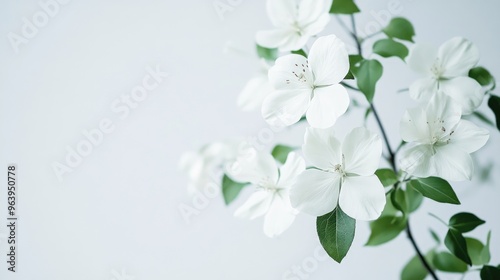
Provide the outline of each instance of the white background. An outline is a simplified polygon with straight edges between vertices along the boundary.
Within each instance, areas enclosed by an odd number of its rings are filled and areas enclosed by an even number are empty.
[[[18,271],[15,275],[6,270],[6,226],[0,226],[0,279],[26,279],[125,280],[122,271],[138,280],[159,279],[281,279],[286,271],[310,257],[318,245],[314,218],[302,214],[287,232],[275,240],[264,237],[261,220],[249,221],[232,218],[233,210],[246,199],[242,196],[230,207],[225,207],[221,197],[211,199],[209,205],[187,224],[178,211],[180,204],[192,205],[186,190],[186,177],[177,170],[180,154],[214,140],[255,137],[266,126],[258,112],[242,113],[235,105],[238,92],[259,68],[253,52],[254,32],[272,27],[265,14],[265,1],[243,1],[220,18],[209,1],[118,1],[74,0],[69,2],[16,53],[8,40],[9,31],[20,35],[24,17],[30,19],[41,9],[37,1],[3,1],[0,10],[0,139],[1,169],[14,162],[18,165],[19,194]],[[500,78],[499,5],[497,1],[420,1],[400,0],[401,15],[414,22],[418,41],[439,44],[454,36],[461,35],[476,43],[483,55],[480,62]],[[470,234],[484,241],[488,230],[492,230],[493,263],[500,264],[499,181],[499,132],[490,127],[491,137],[488,146],[478,153],[482,165],[495,160],[492,181],[484,185],[477,182],[454,184],[463,206],[452,206],[426,201],[411,221],[417,241],[424,251],[434,246],[427,228],[433,228],[443,237],[447,229],[426,213],[433,212],[445,219],[458,211],[472,211],[488,222]],[[313,279],[397,279],[403,266],[414,254],[404,233],[391,243],[375,248],[363,246],[369,234],[367,223],[358,222],[356,237],[350,252],[341,265],[329,260],[320,261],[318,267],[306,276]],[[396,94],[397,89],[406,88],[417,77],[398,58],[383,59],[385,70],[375,100],[394,146],[398,141],[398,122],[406,106],[414,104],[405,93]],[[51,168],[54,161],[64,163],[67,146],[74,148],[83,138],[81,130],[95,129],[103,118],[111,118],[116,128],[70,173],[66,173],[61,183]],[[110,104],[141,83],[146,67],[157,67],[171,75],[123,120],[110,109]],[[358,27],[362,32],[368,24],[387,23],[377,13],[387,9],[389,1],[358,1],[365,14],[359,17]],[[340,136],[361,123],[363,110],[355,109],[343,118],[336,127]],[[275,134],[275,142],[301,144],[304,126]],[[322,34],[334,33],[350,41],[334,19]],[[0,195],[0,217],[6,217],[6,184],[2,183]],[[240,53],[222,51],[229,40],[240,49]],[[456,276],[442,274],[443,279],[456,279]],[[478,279],[478,274],[471,273],[468,279]],[[374,122],[368,124],[375,130]]]

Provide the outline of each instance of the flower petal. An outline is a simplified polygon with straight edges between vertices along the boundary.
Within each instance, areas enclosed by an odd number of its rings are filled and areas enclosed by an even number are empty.
[[[305,213],[316,216],[321,216],[330,212],[337,206],[338,196],[339,196],[340,176],[334,173],[326,172],[314,169],[308,169],[299,175],[296,182],[292,187],[290,191],[290,198],[292,206],[298,210]]]
[[[289,39],[292,33],[290,30],[286,29],[272,29],[274,30],[269,30],[257,31],[255,39],[257,44],[264,47],[269,48],[277,48],[286,43]]]
[[[278,127],[288,126],[299,121],[301,117],[305,114],[309,106],[311,93],[307,90],[297,89],[299,90],[283,90],[272,92],[264,101],[262,107],[262,115],[266,122],[273,126]]]
[[[327,25],[330,21],[331,17],[328,12],[322,15],[314,21],[309,23],[301,28],[301,33],[309,37],[315,36],[316,35],[324,30]]]
[[[304,138],[304,143],[302,147],[303,153],[307,160],[311,162],[313,166],[325,170],[333,168],[336,164],[342,164],[342,154],[340,142],[334,137],[333,130],[329,129],[318,129],[309,127],[306,131]]]
[[[385,190],[377,176],[373,175],[369,176],[356,176],[352,177],[350,176],[346,177],[341,187],[339,202],[340,208],[349,216],[357,220],[368,221],[377,219],[381,215],[386,203]]]
[[[426,109],[427,121],[427,125],[430,132],[432,136],[440,138],[447,134],[457,125],[461,118],[462,113],[461,106],[450,97],[445,94],[438,92],[429,102]]]
[[[288,155],[286,160],[279,170],[280,177],[277,186],[279,188],[288,189],[295,181],[297,176],[304,171],[306,167],[304,159],[294,152],[290,152]]]
[[[472,153],[478,150],[485,145],[489,138],[489,131],[483,128],[477,126],[471,122],[466,120],[461,120],[458,125],[454,128],[454,132],[450,138],[450,141],[448,145],[459,148],[468,153]]]
[[[421,78],[412,83],[409,88],[409,96],[415,100],[422,102],[426,102],[431,99],[432,96],[437,92],[438,88],[438,81],[433,78]]]
[[[268,212],[270,206],[273,199],[273,194],[267,191],[263,190],[259,190],[252,194],[245,203],[236,210],[234,214],[235,217],[250,219],[254,219],[263,215]]]
[[[348,53],[344,43],[334,35],[327,36],[324,36],[317,39],[312,46],[308,58],[310,67],[313,73],[315,86],[325,86],[338,84],[347,75],[349,68],[349,62]]]
[[[403,141],[410,142],[427,143],[431,137],[429,127],[427,124],[427,115],[425,110],[420,105],[420,107],[408,109],[405,113],[400,123],[400,133]]]
[[[294,23],[297,12],[297,6],[296,1],[282,0],[268,0],[266,4],[267,13],[270,19],[274,26],[279,27],[286,27],[291,25]]]
[[[239,156],[236,161],[227,168],[228,175],[234,180],[240,182],[250,182],[254,184],[259,184],[264,179],[270,180],[272,182],[277,183],[278,179],[278,169],[276,165],[276,162],[270,154],[256,151],[255,149],[251,149],[246,153]]]
[[[263,100],[274,90],[269,82],[267,75],[265,76],[259,76],[255,77],[248,81],[244,88],[240,94],[237,101],[238,106],[244,111],[251,111],[261,107]]]
[[[297,20],[300,24],[302,26],[308,25],[315,22],[324,15],[328,15],[330,8],[331,8],[332,0],[301,0],[299,6],[298,11],[298,15]],[[292,2],[292,1],[286,0]]]
[[[308,63],[306,58],[300,55],[294,54],[288,54],[277,59],[274,66],[270,68],[268,76],[271,84],[275,89],[280,90],[288,89],[293,90],[302,89],[312,91],[312,85],[313,79],[311,71],[309,69]]]
[[[481,86],[478,82],[471,78],[467,77],[458,77],[451,79],[447,80],[443,80],[439,82],[439,86],[442,91],[449,96],[455,101],[461,105],[462,109],[462,114],[466,115],[471,113],[481,105],[484,97],[484,94]]]
[[[436,169],[436,173],[434,175],[450,181],[458,181],[471,180],[474,169],[473,163],[472,159],[468,153],[451,145],[446,145],[442,146],[436,147],[436,153],[433,157],[434,164]]]
[[[432,146],[428,144],[422,144],[407,148],[402,151],[400,159],[400,168],[404,171],[413,176],[419,177],[423,178],[435,175],[436,171],[435,168],[434,163],[431,158],[433,154],[432,150]]]
[[[281,234],[290,227],[295,219],[297,211],[291,207],[288,195],[280,193],[274,194],[274,198],[268,211],[265,217],[263,226],[264,232],[268,237],[274,237]]]
[[[336,122],[338,118],[346,112],[350,102],[349,96],[346,90],[342,85],[336,84],[336,85],[318,88],[314,89],[314,96],[312,99],[306,114],[307,120],[312,127],[319,128],[327,128],[333,126]]]
[[[286,52],[298,50],[303,48],[306,44],[310,37],[308,34],[305,34],[301,32],[299,32],[294,29],[290,30],[289,29],[289,34],[286,41],[285,41],[279,46],[279,50],[283,52]]]
[[[444,71],[440,76],[444,78],[451,78],[459,76],[467,76],[470,69],[474,67],[479,62],[479,50],[473,43],[466,39],[461,37],[456,37],[449,40],[440,46],[438,53],[439,60]]]
[[[364,176],[373,175],[377,168],[378,168],[382,152],[382,142],[378,135],[369,131],[363,127],[359,127],[353,129],[345,138],[342,145],[342,150],[345,161],[344,171],[349,175],[351,173]]]
[[[436,59],[438,51],[435,47],[431,45],[421,44],[415,44],[410,50],[408,57],[407,56],[406,61],[409,67],[416,72],[425,76],[431,75],[431,69]]]

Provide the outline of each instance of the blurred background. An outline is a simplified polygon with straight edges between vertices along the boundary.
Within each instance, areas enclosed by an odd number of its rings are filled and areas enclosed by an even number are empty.
[[[52,1],[3,1],[0,13],[0,98],[0,168],[16,162],[18,169],[18,273],[6,272],[7,228],[0,226],[0,279],[148,280],[157,279],[398,279],[401,268],[415,254],[404,233],[391,243],[376,247],[364,247],[369,234],[368,223],[358,222],[356,236],[350,252],[341,265],[325,257],[318,240],[313,216],[300,215],[290,229],[278,238],[269,239],[262,232],[262,219],[251,221],[235,219],[233,213],[252,191],[246,189],[233,204],[226,208],[221,195],[209,198],[189,220],[178,211],[184,206],[195,206],[187,191],[187,177],[178,170],[179,159],[183,152],[197,149],[208,142],[227,139],[251,139],[267,126],[258,112],[242,112],[236,105],[237,96],[247,81],[260,71],[253,44],[256,31],[271,28],[265,9],[265,1],[179,1],[157,0],[131,1],[61,0],[48,17],[43,15],[44,4]],[[404,16],[414,24],[417,41],[438,45],[450,38],[459,35],[468,38],[480,48],[482,65],[500,78],[500,41],[497,36],[499,1],[376,0],[356,2],[364,13],[357,16],[360,32],[387,25],[390,16]],[[427,213],[434,212],[446,221],[453,213],[470,210],[488,222],[471,233],[483,242],[491,229],[492,264],[500,263],[500,224],[498,219],[500,190],[499,132],[489,126],[491,135],[488,145],[477,153],[478,168],[493,163],[490,180],[482,183],[478,175],[473,181],[454,185],[463,205],[453,206],[426,201],[411,220],[415,238],[424,252],[434,246],[429,227],[444,237],[446,228]],[[404,93],[395,93],[417,78],[399,59],[383,59],[384,75],[378,85],[375,103],[390,135],[393,146],[399,143],[398,125],[405,108],[416,104]],[[305,126],[300,125],[275,134],[269,149],[276,143],[301,145]],[[363,122],[364,109],[353,108],[336,126],[340,136]],[[97,128],[102,134],[91,147],[80,147],[87,156],[70,158],[71,153]],[[130,99],[131,91],[145,79],[155,86],[135,99]],[[322,34],[335,34],[352,44],[334,19]],[[2,184],[0,195],[0,217],[6,217],[6,184]],[[73,166],[61,169],[68,155]],[[26,20],[33,22],[35,17],[41,27],[30,27]],[[472,272],[465,279],[479,279],[478,272]],[[443,274],[443,279],[458,279],[453,274]],[[222,12],[214,7],[222,3],[227,9]],[[483,103],[483,111],[492,119],[492,114]],[[371,119],[367,124],[376,132],[376,126]]]

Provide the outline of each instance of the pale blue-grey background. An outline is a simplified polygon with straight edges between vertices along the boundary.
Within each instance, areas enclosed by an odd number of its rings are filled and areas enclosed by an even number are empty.
[[[14,276],[6,271],[5,225],[0,227],[0,279],[92,280],[127,279],[126,274],[138,280],[161,279],[282,279],[287,270],[311,257],[318,245],[314,218],[302,214],[289,230],[277,239],[268,239],[262,232],[262,220],[248,221],[232,218],[233,210],[244,201],[243,197],[227,208],[219,196],[210,200],[209,205],[187,225],[179,213],[178,205],[191,203],[186,191],[187,178],[176,169],[180,154],[214,140],[251,137],[266,127],[258,112],[242,113],[236,106],[236,98],[246,81],[259,70],[253,54],[253,39],[256,31],[272,27],[266,15],[264,1],[227,1],[235,6],[220,19],[211,1],[131,1],[69,1],[16,55],[8,39],[9,32],[20,34],[24,16],[30,18],[41,9],[37,1],[8,1],[1,2],[0,15],[0,169],[13,162],[19,165],[19,247],[18,272]],[[418,41],[439,44],[454,36],[462,35],[476,43],[481,52],[481,64],[500,77],[499,5],[498,1],[421,1],[399,0],[401,15],[414,22]],[[495,160],[492,182],[485,185],[476,182],[455,185],[463,206],[445,205],[427,201],[411,220],[416,239],[424,251],[434,245],[427,229],[433,228],[443,237],[446,228],[426,213],[434,212],[445,219],[459,211],[472,211],[488,222],[471,234],[484,241],[488,230],[492,230],[493,263],[500,263],[499,183],[499,132],[490,127],[491,137],[487,148],[478,153],[482,165]],[[369,233],[367,223],[359,222],[356,237],[351,250],[341,266],[329,260],[320,261],[317,268],[306,275],[311,279],[397,279],[402,267],[414,253],[404,234],[389,244],[374,248],[363,247]],[[398,89],[405,88],[417,77],[399,59],[384,59],[385,72],[375,100],[394,146],[399,141],[397,125],[405,107],[414,104],[405,93],[395,94]],[[64,160],[67,145],[73,147],[83,139],[81,130],[96,128],[103,118],[112,119],[117,127],[61,183],[52,170],[51,163]],[[111,111],[110,104],[142,81],[147,66],[158,66],[171,75],[122,121]],[[365,14],[359,17],[358,27],[362,31],[379,21],[386,24],[379,11],[387,11],[390,0],[358,1]],[[340,135],[362,122],[363,110],[354,110],[337,125]],[[274,135],[276,142],[300,144],[305,129],[301,127]],[[6,214],[5,183],[0,192],[0,219],[2,226]],[[333,19],[324,34],[334,33],[350,41]],[[223,52],[229,41],[242,52]],[[457,279],[456,275],[442,274],[442,279]],[[477,279],[479,275],[472,273],[466,279]]]

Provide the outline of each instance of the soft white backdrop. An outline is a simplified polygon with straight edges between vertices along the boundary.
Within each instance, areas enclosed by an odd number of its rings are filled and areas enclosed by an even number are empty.
[[[243,85],[259,69],[253,54],[254,32],[272,26],[265,15],[265,1],[227,1],[237,4],[220,19],[211,1],[128,0],[116,1],[69,1],[16,53],[8,39],[9,32],[21,34],[24,16],[30,19],[41,9],[37,1],[2,1],[0,12],[0,124],[0,167],[5,168],[10,163],[18,163],[19,193],[18,272],[14,274],[6,271],[6,226],[0,226],[0,279],[78,280],[109,279],[124,280],[131,276],[138,280],[165,279],[283,279],[285,271],[311,257],[319,244],[316,235],[314,218],[302,214],[293,226],[279,238],[269,240],[262,232],[262,219],[251,222],[232,218],[235,207],[243,202],[243,196],[227,209],[220,196],[209,200],[209,205],[187,224],[178,211],[179,204],[191,205],[191,199],[186,193],[186,178],[176,169],[180,154],[214,140],[255,137],[266,126],[258,112],[244,114],[235,106],[237,96]],[[500,78],[500,41],[497,37],[499,1],[423,1],[398,0],[401,14],[414,22],[418,41],[438,44],[459,34],[476,43],[482,53],[481,63]],[[495,159],[492,182],[481,184],[476,181],[455,185],[463,206],[455,206],[426,202],[411,221],[417,241],[424,251],[434,245],[427,228],[433,227],[442,237],[447,229],[426,214],[432,210],[445,219],[459,211],[472,211],[488,222],[471,234],[484,241],[488,230],[492,229],[493,264],[500,263],[500,225],[498,221],[500,189],[499,132],[491,128],[491,136],[488,146],[478,154],[483,164]],[[369,233],[367,223],[358,223],[357,235],[350,251],[341,266],[329,260],[319,261],[317,269],[306,275],[311,279],[397,279],[402,267],[414,253],[403,233],[393,243],[373,248],[363,247]],[[413,104],[405,93],[395,94],[398,89],[405,88],[417,77],[400,61],[394,58],[384,60],[385,72],[375,99],[394,146],[398,141],[398,123],[405,107]],[[74,148],[83,139],[82,130],[95,129],[104,117],[113,121],[115,128],[72,172],[64,175],[61,183],[51,168],[54,161],[64,162],[67,146]],[[147,68],[158,66],[170,75],[123,119],[109,107],[113,102],[141,83]],[[386,19],[380,16],[391,1],[358,1],[365,14],[359,17],[358,27],[361,31]],[[304,126],[275,134],[275,142],[301,144]],[[340,136],[362,121],[363,110],[354,110],[337,125]],[[6,217],[6,184],[2,183],[0,194],[0,217]],[[334,33],[350,41],[333,19],[324,34]],[[229,40],[240,52],[223,52]],[[452,275],[443,275],[443,279],[457,279]],[[470,274],[469,279],[478,279],[478,274]]]

